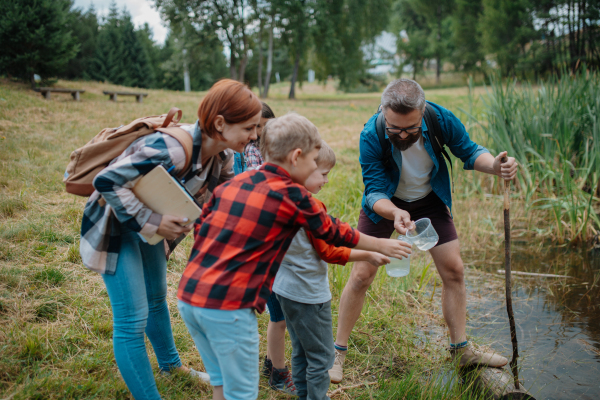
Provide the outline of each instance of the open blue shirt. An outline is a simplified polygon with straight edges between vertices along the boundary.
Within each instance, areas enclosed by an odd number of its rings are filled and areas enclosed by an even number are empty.
[[[392,198],[398,186],[402,165],[402,156],[400,151],[392,146],[392,156],[395,161],[390,169],[385,168],[382,161],[384,153],[377,136],[375,124],[379,113],[375,113],[365,125],[360,135],[359,156],[365,188],[362,200],[362,207],[367,216],[376,224],[383,218],[372,210],[374,205],[378,200]],[[472,170],[476,159],[483,153],[490,153],[487,149],[477,144],[471,140],[462,122],[450,111],[429,101],[435,110],[441,129],[444,141],[454,156],[459,157],[464,164],[464,170]],[[424,147],[434,163],[430,181],[433,192],[451,209],[452,203],[450,179],[447,166],[442,155],[436,157],[430,140],[427,126],[423,118],[423,129]],[[386,132],[385,139],[390,141]]]

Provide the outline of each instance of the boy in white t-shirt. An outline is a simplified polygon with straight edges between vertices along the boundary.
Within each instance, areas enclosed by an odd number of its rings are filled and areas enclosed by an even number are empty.
[[[293,350],[292,359],[292,376],[298,395],[301,399],[319,400],[326,399],[330,381],[329,370],[334,364],[334,345],[332,329],[331,300],[328,278],[328,263],[344,265],[348,262],[359,261],[366,261],[378,266],[389,263],[389,259],[379,253],[332,246],[308,233],[304,229],[300,229],[294,238],[284,258],[274,281],[273,290],[276,294],[286,319]],[[317,170],[310,175],[304,185],[309,192],[316,194],[328,182],[327,175],[336,163],[335,152],[323,141],[317,160]],[[324,210],[326,205],[317,200]]]

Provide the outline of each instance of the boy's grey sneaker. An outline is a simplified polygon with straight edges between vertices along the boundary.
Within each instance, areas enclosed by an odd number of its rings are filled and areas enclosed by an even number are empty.
[[[272,361],[265,356],[263,365],[262,374],[264,376],[268,378],[270,378],[273,367]]]
[[[279,369],[273,368],[269,380],[269,386],[273,389],[280,392],[288,394],[288,395],[297,396],[297,390],[292,380],[291,373],[287,367],[284,369]]]

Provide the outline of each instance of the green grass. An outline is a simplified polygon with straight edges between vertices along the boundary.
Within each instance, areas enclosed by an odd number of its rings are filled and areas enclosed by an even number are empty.
[[[78,86],[86,89],[81,102],[73,102],[70,96],[56,95],[48,102],[24,85],[0,81],[0,96],[4,100],[0,112],[0,398],[25,399],[131,399],[115,364],[112,347],[112,315],[109,301],[101,276],[82,267],[78,249],[79,229],[85,199],[64,193],[62,178],[71,151],[84,144],[104,127],[117,126],[141,116],[165,113],[173,104],[183,109],[183,122],[192,122],[203,94],[153,90],[141,105],[127,98],[117,103],[108,102],[102,91],[118,87],[92,82],[58,82],[59,87]],[[448,372],[446,328],[439,307],[441,279],[431,268],[429,255],[420,252],[412,258],[412,272],[407,278],[391,279],[381,269],[368,293],[363,312],[351,338],[344,386],[373,381],[377,384],[345,391],[336,398],[415,398],[419,399],[440,398],[461,399],[476,398],[469,387],[451,384],[453,372]],[[336,151],[338,164],[331,174],[330,183],[319,195],[333,215],[356,226],[363,187],[357,160],[359,135],[364,123],[375,111],[379,102],[379,94],[339,94],[332,86],[304,85],[295,101],[287,101],[287,84],[277,84],[269,103],[278,116],[294,110],[306,116],[317,125],[322,136]],[[456,184],[454,214],[465,259],[476,252],[493,261],[501,255],[501,201],[496,180],[463,172],[457,162],[454,169]],[[176,309],[176,289],[192,244],[189,236],[176,250],[168,265],[168,297],[175,340],[184,364],[202,370],[203,364]],[[181,375],[166,377],[157,375],[155,380],[164,399],[209,398],[210,387]],[[461,109],[479,113],[483,108],[481,102],[470,100],[468,87],[427,90],[427,98],[448,107],[469,124],[467,116]],[[340,294],[352,270],[349,266],[330,268],[334,324],[335,330]],[[539,222],[541,213],[527,213],[516,198],[513,216],[517,235],[530,233],[526,226],[547,226]],[[262,315],[259,320],[261,354],[265,353],[268,316]],[[268,389],[266,380],[261,379],[260,399],[286,398]],[[156,371],[157,363],[151,345],[147,343],[151,362]],[[482,131],[474,131],[475,139],[485,142]],[[475,95],[483,94],[483,89],[475,88]],[[291,351],[288,340],[287,357]]]

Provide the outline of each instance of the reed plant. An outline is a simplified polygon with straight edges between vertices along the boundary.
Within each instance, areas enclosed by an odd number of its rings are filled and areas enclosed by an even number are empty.
[[[596,73],[580,72],[572,75],[564,74],[559,77],[555,76],[536,85],[509,80],[505,82],[493,77],[485,94],[481,96],[482,111],[477,119],[467,111],[471,121],[475,122],[488,138],[488,147],[495,153],[506,149],[520,164],[516,185],[517,192],[528,209],[546,211],[552,222],[554,238],[560,243],[568,242],[572,244],[586,242],[599,232],[600,222],[598,217],[600,166],[600,75]]]

